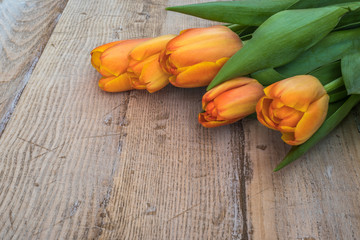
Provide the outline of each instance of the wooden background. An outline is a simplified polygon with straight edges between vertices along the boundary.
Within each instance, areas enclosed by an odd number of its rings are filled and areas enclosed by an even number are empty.
[[[298,161],[276,174],[272,170],[289,149],[280,139],[280,134],[262,127],[256,120],[244,120],[235,124],[215,129],[205,129],[197,123],[197,115],[201,107],[201,99],[204,89],[182,89],[169,86],[155,94],[140,91],[112,94],[103,92],[96,87],[99,75],[90,65],[90,51],[99,45],[120,39],[151,37],[171,33],[177,34],[181,29],[208,26],[214,23],[166,11],[165,6],[202,2],[198,0],[175,1],[157,0],[0,0],[0,239],[267,239],[301,240],[334,239],[360,239],[360,154],[359,150],[360,136],[356,126],[357,115],[355,111],[328,137]]]

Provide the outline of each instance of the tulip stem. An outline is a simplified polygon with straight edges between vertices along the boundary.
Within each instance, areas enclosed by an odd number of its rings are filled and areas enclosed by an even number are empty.
[[[328,93],[329,93],[343,86],[344,84],[343,78],[341,77],[340,77],[325,85],[324,87],[327,92]]]
[[[343,99],[347,97],[348,95],[347,90],[342,90],[344,91],[337,92],[329,95],[330,98],[329,103],[333,103]]]

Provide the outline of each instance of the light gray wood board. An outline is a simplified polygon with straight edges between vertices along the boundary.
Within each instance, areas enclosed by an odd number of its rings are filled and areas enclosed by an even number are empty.
[[[26,1],[14,0],[5,0],[0,2],[0,135],[1,135],[14,110],[23,90],[26,85],[37,62],[68,0],[44,1],[24,0]]]

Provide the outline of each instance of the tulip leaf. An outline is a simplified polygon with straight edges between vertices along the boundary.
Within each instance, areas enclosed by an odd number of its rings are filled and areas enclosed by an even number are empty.
[[[341,63],[341,67],[344,81],[348,94],[360,94],[360,48],[359,46],[354,50],[350,51],[347,55],[342,58]]]
[[[294,161],[300,157],[327,135],[349,114],[350,110],[360,102],[360,95],[352,95],[338,108],[338,107],[341,102],[334,103],[329,105],[328,116],[324,123],[312,137],[304,143],[298,146],[293,146],[285,157],[282,162],[281,161],[273,171],[277,171],[281,169]],[[338,109],[334,113],[332,113],[333,109]]]
[[[336,61],[322,66],[310,72],[309,75],[311,75],[319,79],[319,80],[322,84],[323,85],[327,84],[335,79],[336,79],[342,76],[340,61]]]
[[[252,37],[243,48],[230,58],[221,69],[207,88],[209,90],[221,83],[235,77],[242,76],[255,72],[262,69],[278,67],[290,62],[303,52],[313,46],[328,34],[337,24],[341,16],[351,9],[344,7],[331,6],[322,8],[293,10],[285,10],[274,15],[265,21],[254,33]]]
[[[238,24],[230,24],[228,25],[226,26],[238,35],[244,32],[248,27],[249,26],[246,26]]]
[[[213,2],[194,4],[180,6],[176,6],[165,8],[168,10],[186,14],[210,20],[229,23],[236,23],[248,26],[257,26],[261,25],[264,21],[274,14],[281,10],[286,9],[298,1],[299,0],[278,0],[274,1],[260,0],[246,0],[242,1],[235,1]]]
[[[354,2],[354,0],[315,0],[317,1],[311,0],[301,0],[299,1],[289,8],[290,9],[299,9],[310,8],[314,8],[328,6],[336,4],[340,4],[345,3]]]
[[[281,74],[289,76],[308,73],[313,70],[321,66],[334,61],[341,59],[346,53],[348,51],[354,47],[354,45],[360,45],[360,28],[350,30],[338,31],[331,33],[314,46],[306,51],[304,52],[291,62],[287,64],[276,69]]]
[[[265,86],[270,85],[276,82],[284,79],[287,78],[287,77],[281,74],[272,68],[268,68],[266,69],[260,70],[256,72],[251,74],[251,77],[256,79],[256,80],[260,82]]]
[[[320,67],[313,71],[309,73],[304,72],[299,74],[303,75],[304,74],[308,74],[318,78],[322,85],[328,84],[330,82],[342,76],[340,61],[337,61],[330,63]],[[251,74],[251,77],[254,78],[260,82],[265,86],[270,85],[278,81],[291,77],[296,76],[294,75],[284,75],[272,68],[267,68],[269,69],[263,69]]]
[[[360,25],[360,9],[357,9],[356,11],[350,12],[343,16],[339,23],[336,27],[335,30],[339,30],[348,29],[352,28],[357,27]]]

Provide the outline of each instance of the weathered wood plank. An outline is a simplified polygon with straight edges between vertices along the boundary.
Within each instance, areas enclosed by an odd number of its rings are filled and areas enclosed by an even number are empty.
[[[270,172],[286,153],[289,147],[282,143],[278,134],[261,126],[255,121],[245,121],[244,126],[246,138],[246,150],[249,154],[252,172],[252,179],[246,184],[248,204],[248,216],[253,234],[253,239],[312,239],[358,239],[360,235],[360,208],[359,204],[360,194],[360,152],[358,147],[360,143],[360,135],[356,127],[354,115],[351,115],[326,139],[321,142],[296,162],[276,173]]]
[[[58,20],[68,0],[44,1],[24,0],[26,1],[14,0],[5,0],[0,2],[0,135],[1,135],[14,110],[24,88]]]
[[[240,124],[210,131],[197,125],[196,119],[204,89],[180,89],[170,86],[154,95],[139,91],[116,94],[104,93],[95,86],[100,75],[91,67],[89,53],[95,46],[119,39],[138,38],[178,32],[183,28],[206,26],[208,22],[174,13],[166,13],[163,8],[177,2],[132,0],[122,1],[70,0],[45,49],[25,89],[11,120],[0,139],[0,238],[27,239],[31,238],[50,239],[94,238],[115,239],[179,239],[183,238],[214,239],[247,239],[246,212],[243,165],[243,136]],[[200,1],[195,0],[181,3],[194,3]]]
[[[300,160],[278,173],[271,172],[288,148],[281,141],[278,134],[262,127],[255,121],[248,120],[228,126],[209,130],[198,126],[196,119],[204,89],[180,89],[170,86],[155,94],[138,91],[115,94],[104,93],[95,86],[99,76],[90,65],[89,51],[97,45],[120,39],[148,37],[177,32],[184,28],[206,26],[211,23],[198,19],[164,11],[164,7],[180,3],[174,1],[106,0],[70,0],[43,53],[0,140],[0,239],[206,239],[356,239],[359,235],[359,152],[356,147],[359,143],[359,136],[355,129],[354,117],[350,116],[342,126]],[[200,2],[200,0],[189,0],[180,4]]]

